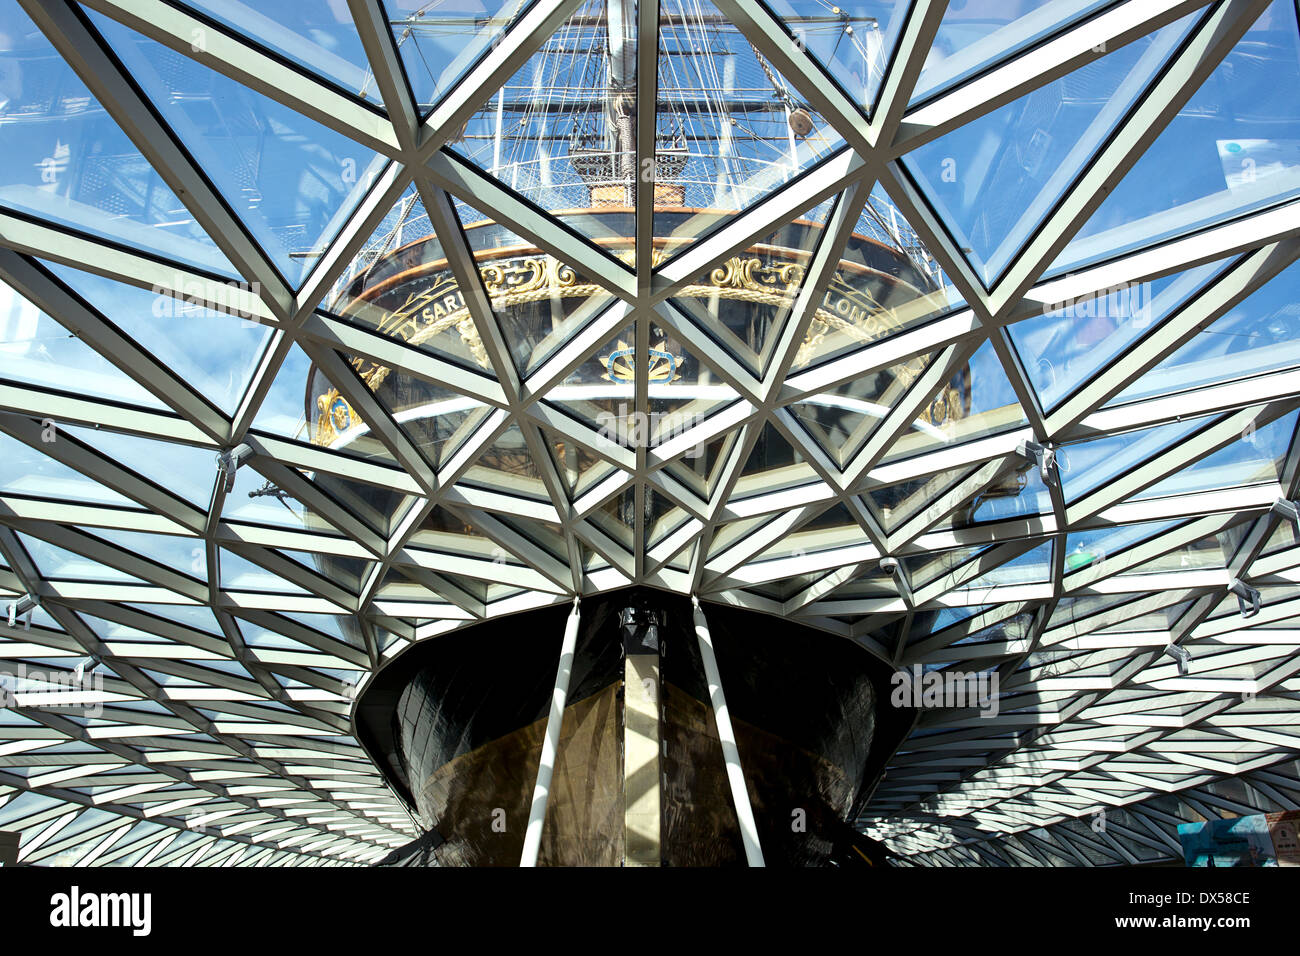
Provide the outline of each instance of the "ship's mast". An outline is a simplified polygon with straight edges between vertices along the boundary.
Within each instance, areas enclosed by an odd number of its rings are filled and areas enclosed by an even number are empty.
[[[635,133],[636,111],[636,75],[635,0],[607,0],[609,62],[606,104],[613,157],[613,176],[625,184],[627,206],[635,205],[635,162],[636,150]]]
[[[636,178],[637,46],[635,0],[588,0],[482,108],[451,147],[547,210],[633,206]],[[656,206],[741,209],[831,151],[832,143],[822,119],[725,17],[704,0],[661,0],[656,115]],[[887,57],[878,23],[870,16],[851,13],[826,0],[823,11],[807,10],[786,20],[797,37],[824,40],[818,50],[833,52],[858,75],[879,77]],[[500,29],[515,16],[509,9],[487,20],[440,12],[436,0],[407,17],[391,21],[399,46],[418,45],[432,36],[473,36],[476,31]],[[919,239],[879,190],[868,199],[855,231],[899,249],[937,283],[943,281]],[[403,215],[419,215],[418,205]]]

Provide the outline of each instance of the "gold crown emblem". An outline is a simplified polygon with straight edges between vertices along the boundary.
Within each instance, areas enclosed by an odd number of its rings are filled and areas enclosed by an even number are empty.
[[[609,381],[620,383],[634,383],[636,370],[634,347],[620,339],[613,350],[607,356],[600,356],[599,360],[607,372],[601,377]],[[672,382],[681,378],[679,370],[683,358],[667,351],[666,342],[662,341],[656,346],[652,346],[649,350],[647,375],[649,382],[662,384]]]

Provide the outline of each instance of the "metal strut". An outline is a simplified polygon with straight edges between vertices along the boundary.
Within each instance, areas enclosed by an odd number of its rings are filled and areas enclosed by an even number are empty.
[[[724,757],[728,779],[748,863],[752,868],[765,866],[751,804],[729,715],[713,648],[707,620],[697,598],[692,594],[693,614],[696,634]]]
[[[573,665],[580,614],[579,599],[575,596],[571,613],[567,619],[541,754],[520,863],[520,867],[536,867],[554,767],[556,759],[569,683]]]

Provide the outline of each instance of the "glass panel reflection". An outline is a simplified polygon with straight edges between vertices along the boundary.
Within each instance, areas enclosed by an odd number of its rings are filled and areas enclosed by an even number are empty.
[[[890,461],[1010,430],[1025,424],[1026,418],[991,341],[986,341],[938,392],[913,422],[910,430],[901,435],[886,454],[884,460]]]
[[[1300,365],[1300,306],[1296,300],[1296,291],[1300,278],[1300,264],[1293,264],[1233,309],[1199,332],[1189,341],[1130,385],[1108,404],[1115,405]]]
[[[1300,102],[1292,93],[1300,84],[1300,39],[1295,6],[1290,0],[1275,0],[1117,185],[1052,265],[1053,275],[1170,238],[1300,194]]]
[[[334,83],[345,91],[376,103],[380,100],[359,35],[346,6],[336,3],[304,3],[299,0],[259,0],[255,8],[241,0],[184,0],[185,4],[280,54],[302,68]]]
[[[791,33],[796,44],[818,59],[827,71],[857,105],[867,113],[874,105],[884,72],[892,56],[910,6],[909,0],[846,0],[833,6],[819,0],[773,0],[767,5]]]
[[[89,16],[147,96],[291,285],[296,286],[312,267],[387,161],[364,146],[189,58],[93,12]]]
[[[938,213],[987,288],[991,286],[1122,121],[1130,106],[1135,104],[1200,15],[1192,14],[1078,69],[911,152],[902,163]]]
[[[663,260],[830,155],[843,144],[843,137],[803,100],[792,86],[711,3],[664,0],[661,9],[655,174],[655,235],[662,240],[658,248]]]
[[[1094,297],[1050,304],[1041,315],[1008,326],[1008,331],[1034,387],[1046,409],[1054,408],[1079,386],[1164,319],[1227,268],[1230,260],[1222,260],[1151,281],[1118,285]]]
[[[182,204],[16,2],[0,6],[0,134],[6,147],[0,155],[0,205],[230,277],[237,273]]]
[[[950,3],[944,13],[912,98],[913,103],[927,99],[979,73],[988,65],[1009,59],[1018,51],[1027,49],[1109,4],[1110,0],[969,0],[963,3]]]

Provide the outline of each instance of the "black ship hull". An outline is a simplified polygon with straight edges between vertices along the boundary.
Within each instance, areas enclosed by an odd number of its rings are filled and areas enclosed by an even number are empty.
[[[482,624],[415,647],[378,676],[358,704],[358,734],[432,837],[420,843],[420,862],[434,865],[515,866],[520,860],[567,609],[561,607]],[[539,865],[620,866],[630,853],[624,815],[629,792],[647,784],[633,779],[625,764],[625,665],[629,648],[658,660],[656,699],[659,731],[657,863],[666,866],[744,866],[746,858],[688,600],[655,591],[629,589],[585,601],[538,859]],[[881,848],[853,835],[850,823],[913,715],[885,705],[888,668],[851,642],[750,612],[709,607],[713,641],[766,866],[816,866],[838,861],[848,851],[856,862],[881,862]],[[650,622],[654,646],[631,646],[628,636]]]

